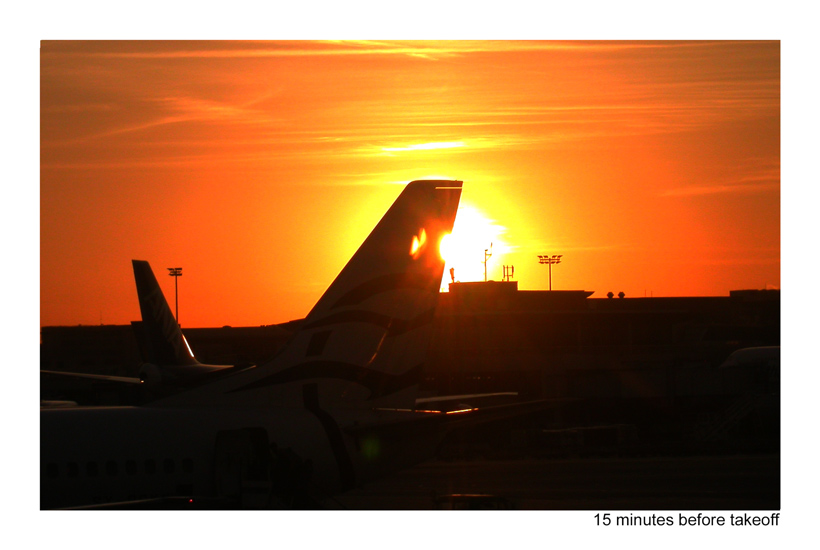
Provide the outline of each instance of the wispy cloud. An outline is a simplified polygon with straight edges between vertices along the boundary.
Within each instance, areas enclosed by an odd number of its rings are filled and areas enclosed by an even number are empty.
[[[320,41],[316,42],[298,41],[259,42],[249,41],[146,41],[44,41],[41,55],[47,58],[60,56],[123,59],[259,58],[321,56],[402,55],[434,60],[443,57],[475,53],[496,52],[580,51],[597,52],[633,50],[707,48],[721,45],[722,42],[659,41],[651,42],[609,41],[532,41],[454,40],[450,41]]]
[[[752,183],[697,186],[685,187],[667,190],[661,194],[661,196],[674,197],[685,197],[709,195],[722,194],[729,194],[752,193],[774,191],[778,191],[780,187],[779,182],[768,182],[766,183]]]
[[[118,110],[119,108],[115,103],[83,103],[81,104],[59,105],[46,105],[41,107],[41,112],[50,114],[69,113],[104,112],[110,112]]]
[[[722,266],[767,266],[780,264],[781,260],[779,256],[773,256],[769,257],[744,257],[728,258],[704,257],[694,260],[690,258],[684,259],[677,258],[672,260],[676,263],[684,263],[688,265],[692,264]]]
[[[637,248],[636,245],[627,243],[599,245],[582,245],[574,243],[565,243],[536,240],[528,240],[524,239],[518,247],[521,251],[540,252],[554,250],[564,252],[601,252],[617,250],[633,250]]]
[[[125,125],[93,133],[73,139],[59,140],[59,144],[81,143],[140,131],[166,125],[187,122],[229,122],[235,124],[268,124],[278,120],[265,111],[248,108],[260,101],[258,98],[238,104],[181,96],[164,96],[142,101],[144,105],[153,105],[153,108],[142,107],[144,121]],[[89,109],[81,104],[73,107],[57,107],[54,112],[82,112]],[[122,110],[122,107],[107,106],[106,108],[98,107],[89,110]],[[42,140],[42,146],[53,145],[47,140]]]
[[[573,140],[683,132],[744,116],[758,116],[762,108],[778,109],[779,79],[767,81],[765,89],[733,81],[728,89],[706,79],[693,82],[689,77],[650,83],[622,76],[600,85],[597,59],[588,71],[570,72],[556,79],[545,75],[536,61],[525,66],[534,77],[519,81],[500,76],[491,83],[482,78],[471,79],[483,67],[442,83],[428,75],[386,91],[384,73],[357,62],[357,71],[349,71],[344,60],[329,60],[328,66],[343,65],[344,72],[328,74],[335,86],[316,87],[313,72],[276,72],[277,63],[270,64],[270,74],[258,71],[259,62],[253,61],[252,75],[277,74],[276,81],[247,84],[242,63],[226,63],[235,73],[210,73],[212,64],[203,69],[196,59],[363,55],[398,55],[434,58],[484,52],[598,52],[630,50],[680,51],[727,47],[725,42],[657,42],[417,41],[245,42],[128,41],[44,42],[41,51],[45,78],[66,79],[65,67],[78,71],[68,80],[97,106],[50,106],[43,101],[43,114],[97,109],[112,96],[116,102],[107,104],[124,116],[96,116],[77,124],[54,117],[43,133],[42,147],[69,145],[137,133],[163,126],[186,124],[175,134],[179,144],[201,144],[217,133],[259,148],[284,141],[272,155],[292,154],[291,142],[306,145],[306,154],[315,154],[318,143],[323,154],[365,157],[401,155],[446,149],[448,153],[467,153],[485,150],[520,149]],[[268,100],[242,101],[238,97],[259,93],[277,85],[277,94],[269,93]],[[395,64],[397,71],[415,70],[417,63]],[[314,137],[307,135],[292,141],[293,129],[314,133]],[[119,62],[119,59],[157,59],[157,63]],[[149,75],[162,75],[155,87],[144,79]],[[208,123],[208,132],[199,132],[191,123]],[[253,131],[238,131],[230,125],[253,125]],[[463,57],[448,69],[462,67],[468,59]],[[194,59],[192,64],[179,64],[176,59]],[[293,94],[296,89],[312,90],[309,94]],[[510,55],[509,62],[529,56]],[[154,132],[151,138],[164,137],[165,132]],[[108,89],[91,84],[105,81]],[[77,56],[70,62],[58,56]],[[208,97],[194,97],[201,89]],[[203,86],[193,87],[199,77]],[[576,90],[590,90],[585,96]]]
[[[747,170],[748,174],[743,176],[736,176],[732,179],[716,182],[712,184],[684,186],[665,190],[659,194],[663,197],[691,197],[709,195],[732,194],[747,194],[767,192],[780,192],[780,172],[779,165],[773,166],[771,162],[765,160],[753,161],[750,166],[740,167]]]
[[[474,153],[489,150],[517,149],[546,141],[543,136],[531,136],[496,133],[473,137],[462,141],[448,141],[421,143],[417,143],[401,146],[388,146],[374,145],[361,143],[370,139],[364,138],[341,140],[335,143],[342,144],[346,143],[350,146],[343,150],[338,150],[337,153],[354,156],[393,156],[397,154],[410,153],[416,154],[445,152],[449,154],[458,153]],[[412,139],[412,136],[394,136],[386,141],[401,141],[403,137]],[[360,145],[354,145],[357,140]]]
[[[382,151],[389,152],[416,151],[429,150],[458,148],[467,146],[464,142],[458,141],[453,142],[436,142],[416,144],[400,147],[381,147]]]

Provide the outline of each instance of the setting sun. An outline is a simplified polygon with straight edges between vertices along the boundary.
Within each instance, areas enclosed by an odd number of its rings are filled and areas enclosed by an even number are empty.
[[[508,247],[501,237],[505,233],[505,228],[488,219],[476,208],[469,206],[459,207],[452,233],[442,239],[439,249],[442,257],[445,261],[445,275],[443,279],[443,288],[447,288],[447,284],[450,280],[450,268],[454,269],[454,277],[456,281],[464,282],[469,281],[479,281],[484,279],[485,257],[486,256],[488,270],[503,259],[503,255],[508,251]]]
[[[440,241],[428,228],[410,227],[401,254],[416,257],[439,250],[446,263],[442,283],[476,281],[502,280],[503,266],[513,266],[521,290],[576,289],[630,296],[723,296],[736,289],[780,287],[780,46],[778,41],[545,42],[541,41],[345,42],[44,41],[40,50],[40,321],[43,326],[129,322],[138,317],[129,260],[140,257],[158,266],[185,266],[178,297],[186,326],[255,326],[302,318],[408,181],[420,179],[463,180],[464,194],[452,234]],[[550,271],[537,256],[563,254],[562,263]],[[174,292],[173,280],[160,280],[166,294]]]

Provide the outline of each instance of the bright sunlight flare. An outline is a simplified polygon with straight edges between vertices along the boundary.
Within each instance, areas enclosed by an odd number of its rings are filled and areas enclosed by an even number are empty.
[[[445,271],[441,286],[446,289],[450,281],[450,269],[454,268],[454,280],[461,282],[484,280],[484,268],[485,254],[493,253],[487,259],[487,269],[488,279],[499,278],[494,276],[500,271],[501,260],[508,247],[501,237],[506,229],[486,217],[473,206],[462,206],[458,210],[452,233],[442,239],[440,245],[440,253],[445,262]]]

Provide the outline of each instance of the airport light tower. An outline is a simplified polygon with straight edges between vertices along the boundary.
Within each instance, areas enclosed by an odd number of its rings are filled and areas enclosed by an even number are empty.
[[[180,267],[175,268],[166,268],[170,271],[169,276],[174,277],[175,283],[175,309],[176,321],[179,326],[178,313],[178,279],[182,274],[182,268]]]
[[[552,291],[551,284],[551,268],[553,264],[557,264],[561,262],[562,255],[551,255],[553,256],[545,255],[538,255],[540,265],[541,264],[547,264],[549,267],[549,290]]]

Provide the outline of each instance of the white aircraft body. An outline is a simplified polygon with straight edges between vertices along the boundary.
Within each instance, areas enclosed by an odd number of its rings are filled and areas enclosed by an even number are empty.
[[[139,407],[41,409],[41,508],[76,507],[166,497],[186,497],[186,503],[216,497],[228,507],[305,506],[373,477],[432,456],[445,415],[400,411],[413,409],[424,357],[430,337],[443,267],[438,244],[452,229],[463,183],[459,181],[421,180],[409,184],[305,319],[286,346],[269,363],[203,378],[202,383]]]

